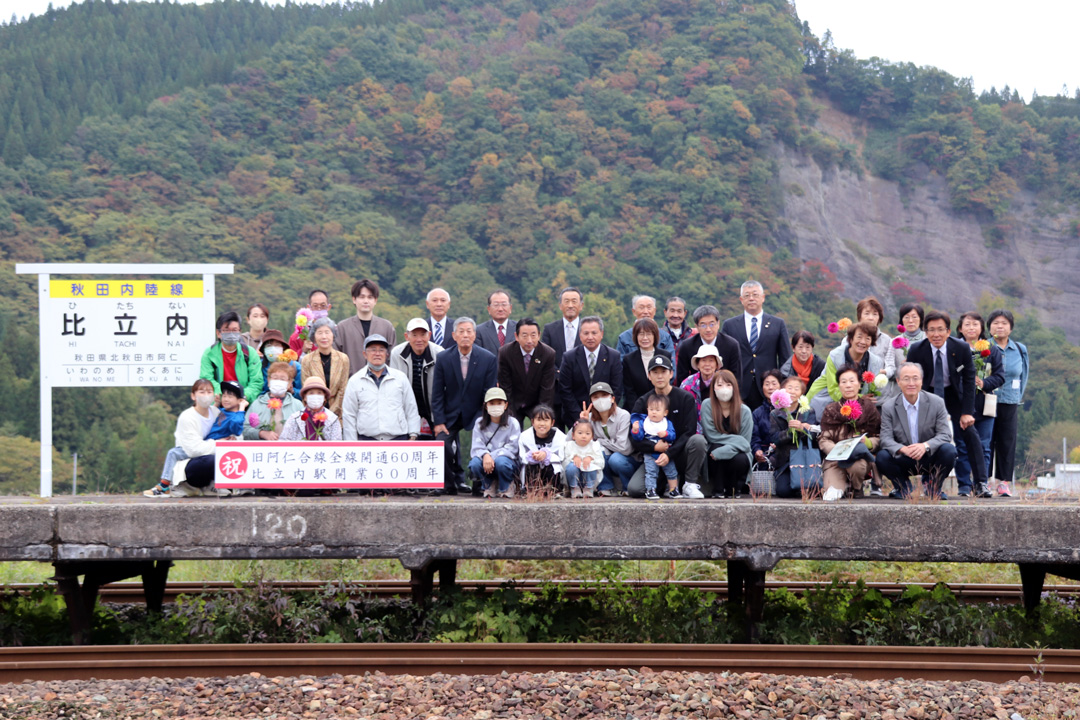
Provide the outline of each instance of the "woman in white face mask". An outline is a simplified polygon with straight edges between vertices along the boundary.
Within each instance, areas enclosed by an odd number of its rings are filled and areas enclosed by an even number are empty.
[[[294,396],[291,391],[294,386],[295,370],[289,362],[275,362],[268,365],[267,372],[267,391],[258,397],[248,410],[248,420],[245,424],[243,436],[245,440],[259,440],[274,441],[279,440],[287,419],[303,410],[304,404]]]
[[[742,403],[737,380],[730,370],[722,369],[714,375],[710,397],[702,401],[701,412],[702,433],[708,444],[709,451],[708,464],[709,477],[713,488],[713,497],[736,497],[748,486],[751,468],[751,443],[753,428],[753,419],[751,409]]]
[[[485,394],[483,411],[473,427],[469,469],[472,478],[480,478],[484,497],[496,497],[496,480],[498,497],[513,498],[515,470],[520,436],[520,427],[516,419],[507,410],[507,397],[502,388],[489,388]]]
[[[602,478],[597,490],[597,495],[606,496],[616,492],[615,478],[619,480],[619,490],[624,494],[634,473],[642,463],[633,457],[634,453],[630,439],[630,412],[616,405],[611,386],[600,381],[590,388],[590,405],[582,409],[580,417],[590,420],[593,430],[593,437],[600,445],[604,452],[605,463],[602,472]]]
[[[294,351],[290,350],[283,334],[278,330],[271,329],[264,332],[259,347],[259,351],[262,357],[262,367],[264,391],[268,388],[268,370],[270,365],[276,362],[286,362],[294,369],[293,376],[293,384],[290,390],[293,396],[298,399],[301,385],[301,367]]]
[[[287,419],[279,439],[283,441],[342,441],[342,426],[339,417],[326,406],[326,399],[330,393],[329,389],[319,377],[309,377],[304,382],[301,392],[301,397],[304,407]]]

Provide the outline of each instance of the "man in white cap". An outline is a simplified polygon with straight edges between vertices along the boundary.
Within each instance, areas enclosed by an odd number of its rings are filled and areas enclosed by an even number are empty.
[[[690,361],[692,368],[695,372],[686,378],[678,387],[694,396],[697,409],[697,433],[702,433],[700,413],[702,401],[709,396],[712,380],[715,374],[724,366],[722,357],[716,347],[711,345],[701,345]]]
[[[421,420],[420,436],[426,439],[434,438],[431,405],[435,360],[443,348],[431,341],[431,333],[427,322],[421,318],[414,318],[406,325],[406,341],[391,349],[389,363],[391,368],[402,371],[409,380]]]
[[[342,411],[343,437],[345,441],[361,441],[416,440],[420,431],[420,419],[415,398],[407,376],[402,372],[388,366],[389,344],[385,337],[379,334],[370,334],[365,339],[365,367],[351,377],[346,387]]]

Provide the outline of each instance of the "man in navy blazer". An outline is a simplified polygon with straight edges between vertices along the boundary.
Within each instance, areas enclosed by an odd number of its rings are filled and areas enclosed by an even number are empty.
[[[589,391],[594,383],[605,382],[610,385],[616,398],[622,396],[622,366],[620,354],[614,349],[602,344],[604,327],[602,319],[596,316],[581,318],[579,336],[582,344],[564,355],[559,374],[559,390],[561,401],[562,423],[569,428],[581,413],[582,403],[589,404]],[[590,359],[593,365],[593,372],[589,372]]]
[[[497,355],[505,344],[513,341],[516,327],[516,322],[508,318],[513,310],[508,292],[501,290],[496,290],[489,294],[487,309],[491,319],[476,327],[476,344],[493,354]],[[500,330],[503,337],[500,341]]]
[[[436,287],[430,290],[426,297],[426,305],[430,314],[427,322],[431,333],[431,341],[445,349],[452,347],[454,343],[452,334],[453,330],[453,321],[448,315],[451,303],[450,295],[445,289]]]
[[[786,324],[782,318],[763,313],[764,290],[762,285],[754,280],[747,280],[740,288],[740,300],[744,308],[744,313],[726,320],[722,327],[722,332],[736,340],[740,348],[741,373],[738,377],[743,403],[755,410],[764,400],[761,387],[762,378],[768,370],[780,368],[792,355]]]
[[[577,287],[566,287],[559,293],[559,305],[562,317],[544,326],[541,338],[541,342],[555,350],[555,368],[556,366],[554,408],[556,415],[556,425],[562,425],[561,399],[558,389],[558,377],[565,351],[580,346],[579,328],[583,306],[583,295]]]
[[[925,315],[923,327],[927,337],[909,348],[907,361],[919,364],[923,370],[923,390],[941,397],[952,420],[954,441],[964,443],[972,470],[968,478],[958,478],[958,495],[971,496],[973,480],[977,497],[991,497],[987,482],[987,470],[981,442],[975,427],[975,368],[970,347],[965,340],[949,336],[951,320],[946,312],[932,311]]]
[[[496,356],[476,345],[475,320],[462,316],[454,322],[453,336],[457,345],[438,354],[435,364],[431,402],[433,428],[436,438],[445,444],[446,471],[444,477],[444,489],[448,494],[468,493],[472,489],[465,484],[459,454],[459,433],[463,430],[471,430],[482,409],[484,395],[489,388],[496,386],[498,365]]]

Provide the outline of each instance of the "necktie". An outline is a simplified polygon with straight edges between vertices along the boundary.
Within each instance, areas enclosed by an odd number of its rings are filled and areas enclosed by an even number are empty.
[[[468,368],[468,364],[469,360],[467,356],[461,356],[461,373],[464,380],[467,376]]]
[[[590,382],[591,383],[593,379],[595,370],[596,362],[596,358],[595,353],[590,352],[589,355],[588,366]]]
[[[433,330],[433,339],[435,344],[441,346],[443,341],[443,333],[442,326],[440,322],[435,322]]]
[[[756,317],[752,317],[751,320],[751,326],[749,342],[752,352],[756,352],[758,340],[758,321]]]
[[[505,341],[505,334],[503,326],[499,324],[498,329],[498,336],[499,346],[503,348]]]
[[[935,353],[934,378],[933,383],[934,389],[934,393],[938,396],[944,399],[944,389],[945,371],[943,365],[942,352],[936,349]]]
[[[564,333],[564,342],[565,346],[564,350],[567,351],[571,350],[574,346],[576,337],[573,324],[567,322]]]
[[[526,353],[524,357],[524,365],[525,373],[528,374],[531,365],[532,353]]]

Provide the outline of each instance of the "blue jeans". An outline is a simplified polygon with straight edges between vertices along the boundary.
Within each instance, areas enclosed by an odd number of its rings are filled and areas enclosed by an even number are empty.
[[[645,483],[646,489],[656,490],[657,486],[657,480],[661,470],[652,454],[644,454],[645,476]],[[678,476],[678,471],[674,462],[670,462],[662,468],[664,474],[668,481],[674,480],[677,486]]]
[[[614,477],[618,477],[621,483],[622,490],[626,491],[636,470],[640,467],[641,463],[628,456],[618,453],[605,453],[605,465],[603,469],[603,476],[598,489],[605,491],[614,490]]]
[[[469,471],[473,478],[481,478],[482,491],[487,491],[494,480],[498,479],[498,493],[507,493],[514,479],[515,462],[512,458],[504,457],[494,458],[494,471],[489,474],[483,471],[483,458],[475,457],[470,460]]]
[[[161,474],[161,479],[171,483],[173,474],[174,467],[178,462],[187,458],[186,452],[180,447],[174,447],[168,451]]]
[[[958,455],[955,467],[958,487],[965,487],[970,489],[972,485],[971,476],[971,464],[968,457],[967,446],[963,438],[958,437],[955,441]],[[988,472],[991,464],[991,453],[990,449],[993,432],[995,417],[981,417],[975,421],[974,427],[980,439]]]
[[[567,463],[564,469],[564,473],[567,483],[570,488],[578,487],[595,488],[599,479],[600,471],[594,470],[587,471],[581,470],[572,463]]]

